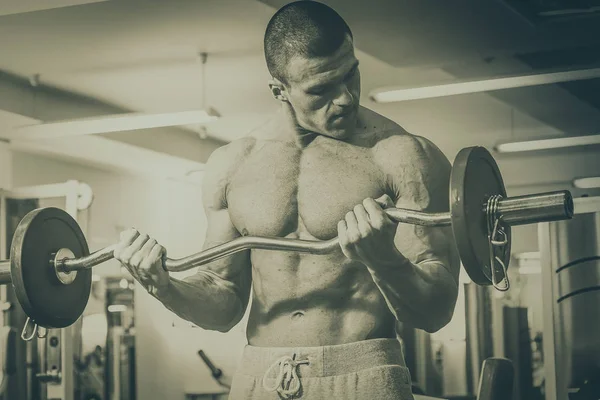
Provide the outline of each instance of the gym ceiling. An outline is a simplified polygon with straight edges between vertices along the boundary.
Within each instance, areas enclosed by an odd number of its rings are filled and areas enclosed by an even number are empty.
[[[267,89],[268,76],[262,55],[262,34],[273,11],[288,1],[272,0],[173,0],[167,1],[135,0],[4,0],[0,6],[0,93],[0,137],[15,126],[65,119],[98,116],[123,112],[173,112],[211,106],[222,116],[203,128],[192,126],[100,134],[93,137],[69,138],[72,144],[56,145],[42,141],[14,144],[17,150],[42,152],[80,161],[76,149],[88,142],[100,149],[99,140],[131,146],[200,166],[214,149],[244,134],[260,123],[278,106]],[[477,144],[492,148],[499,141],[595,134],[600,130],[600,78],[456,96],[383,104],[376,104],[368,98],[373,89],[392,86],[429,86],[464,80],[483,80],[491,78],[599,67],[600,55],[600,0],[546,2],[541,0],[480,0],[399,2],[395,0],[324,0],[346,19],[354,32],[363,81],[363,104],[390,117],[415,133],[430,137],[452,157],[460,148]],[[514,184],[523,185],[560,178],[530,176]],[[92,161],[101,166],[111,167],[111,156]],[[555,153],[548,160],[549,165],[566,159]],[[579,149],[583,158],[598,149]],[[206,64],[200,63],[198,53],[208,53]]]

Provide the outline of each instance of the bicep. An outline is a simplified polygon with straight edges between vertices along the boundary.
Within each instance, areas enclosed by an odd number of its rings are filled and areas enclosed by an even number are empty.
[[[237,158],[232,156],[231,151],[226,149],[219,149],[212,154],[206,166],[206,171],[202,187],[202,202],[207,221],[205,238],[203,246],[203,250],[231,241],[241,236],[231,220],[227,205],[226,192],[232,161]],[[251,283],[251,270],[249,249],[223,257],[198,268],[199,275],[207,271],[216,275],[235,290],[243,301],[246,302],[249,294]]]
[[[203,246],[203,251],[216,246],[229,242],[241,236],[232,223],[227,209],[222,209],[218,210],[210,210],[206,211],[207,225],[205,240]],[[245,269],[248,263],[249,251],[241,251],[206,264],[206,268],[221,275],[225,278],[229,278],[240,270]]]
[[[430,143],[424,143],[421,148],[421,154],[411,166],[410,169],[404,169],[402,176],[397,176],[393,186],[397,189],[396,197],[396,207],[423,211],[429,213],[444,213],[449,212],[449,188],[451,164],[441,151]],[[443,267],[457,283],[460,265],[451,227],[431,227],[399,223],[398,227],[395,242],[399,250],[412,262],[423,267],[431,266],[431,268]]]
[[[244,250],[221,258],[200,267],[198,271],[209,271],[225,281],[233,285],[234,290],[238,293],[241,299],[246,302],[249,294],[251,283],[251,276],[250,255],[249,250]],[[239,233],[232,223],[227,209],[207,209],[207,223],[206,236],[203,247],[203,250],[228,242],[240,237]]]
[[[395,241],[396,246],[401,253],[413,263],[425,268],[442,268],[448,272],[454,279],[457,283],[459,273],[460,263],[454,243],[452,232],[449,227],[429,227],[400,223],[398,226]],[[402,204],[398,204],[398,208],[402,208]]]

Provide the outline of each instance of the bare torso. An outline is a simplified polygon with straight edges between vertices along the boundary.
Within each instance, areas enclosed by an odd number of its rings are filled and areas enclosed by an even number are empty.
[[[272,125],[250,138],[245,139],[247,148],[227,186],[227,206],[232,223],[242,235],[297,238],[309,240],[326,240],[337,236],[337,224],[348,211],[368,197],[377,198],[384,194],[396,197],[388,186],[385,174],[377,160],[377,149],[384,144],[388,130],[398,134],[398,125],[363,108],[361,125],[352,144],[319,136],[306,145],[301,147],[292,141],[276,139]],[[372,338],[395,337],[395,320],[366,267],[360,263],[349,261],[340,250],[328,255],[312,255],[273,251],[253,250],[251,254],[253,291],[247,333],[249,343],[258,346],[314,346],[347,343]]]

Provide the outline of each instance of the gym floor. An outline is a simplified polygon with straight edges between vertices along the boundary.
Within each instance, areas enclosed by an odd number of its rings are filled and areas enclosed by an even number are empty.
[[[321,0],[343,15],[353,31],[362,80],[361,104],[436,144],[450,161],[465,147],[484,146],[496,160],[509,196],[569,190],[576,202],[574,220],[513,227],[509,275],[511,288],[505,292],[476,285],[461,268],[459,298],[451,322],[435,334],[399,325],[398,332],[416,392],[443,399],[476,399],[482,362],[491,356],[511,359],[515,370],[515,399],[566,400],[568,391],[572,399],[597,399],[600,364],[600,265],[600,156],[600,16],[590,0],[572,10],[569,2],[512,1],[464,3]],[[279,107],[269,89],[262,41],[267,22],[285,0],[121,1],[91,0],[7,0],[0,3],[0,258],[10,258],[10,237],[25,214],[39,206],[66,209],[81,227],[91,252],[118,242],[120,232],[131,227],[150,233],[168,250],[169,257],[179,258],[201,251],[207,223],[202,207],[202,184],[205,164],[212,152],[258,128]],[[140,286],[119,263],[112,259],[93,269],[91,294],[82,317],[71,327],[48,332],[60,339],[63,379],[44,383],[34,375],[47,373],[47,359],[61,356],[47,351],[48,338],[31,341],[0,339],[14,363],[5,364],[0,379],[0,399],[121,400],[160,399],[225,399],[246,342],[246,317],[227,333],[202,329],[176,316]],[[12,304],[3,317],[4,332],[11,326],[18,337],[27,318],[10,286],[0,286],[1,304]],[[110,120],[131,113],[143,113],[148,118],[131,123]],[[206,110],[217,118],[203,120],[205,114],[182,115],[191,110]],[[181,279],[194,271],[171,273]]]

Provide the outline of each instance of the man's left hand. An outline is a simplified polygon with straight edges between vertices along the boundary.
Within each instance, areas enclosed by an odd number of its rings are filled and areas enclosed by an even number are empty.
[[[383,210],[395,206],[391,198],[387,194],[377,199],[368,198],[364,200],[362,204],[356,205],[353,210],[347,213],[344,220],[338,222],[338,234],[342,250],[346,257],[352,260],[359,261],[370,267],[375,267],[382,265],[396,264],[403,257],[395,246],[394,241],[397,225]]]

